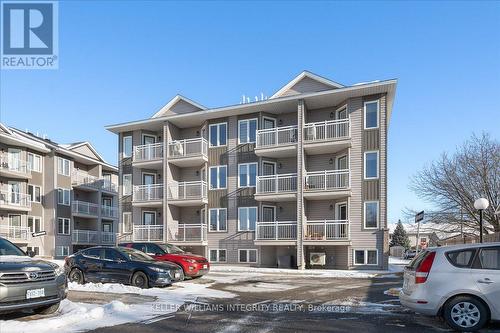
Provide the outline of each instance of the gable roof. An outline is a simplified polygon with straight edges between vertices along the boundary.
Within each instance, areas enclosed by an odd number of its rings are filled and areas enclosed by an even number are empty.
[[[102,162],[106,162],[93,146],[90,142],[86,141],[83,142],[78,142],[66,145],[61,145],[69,150],[77,152],[81,154],[87,155],[89,157],[94,158]],[[91,154],[88,154],[85,150],[85,148],[89,150]]]
[[[302,81],[309,80],[315,82],[323,88],[318,91],[320,91],[340,88],[345,87],[338,83],[310,72],[304,70],[292,80],[285,85],[270,97],[270,99],[281,97],[291,90],[294,86],[298,85]],[[313,92],[311,91],[303,91],[306,92]]]
[[[173,109],[175,105],[182,103],[186,103],[193,107],[194,111],[206,110],[207,108],[204,106],[190,99],[185,97],[178,94],[173,98],[164,106],[157,112],[151,117],[154,118],[160,117],[164,115],[169,111]]]

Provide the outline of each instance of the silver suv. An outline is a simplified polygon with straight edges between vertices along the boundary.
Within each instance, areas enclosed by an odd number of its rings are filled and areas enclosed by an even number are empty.
[[[59,267],[57,264],[32,258],[28,256],[19,248],[7,240],[0,237],[0,313],[4,313],[20,311],[30,309],[39,314],[49,314],[57,311],[60,301],[66,297],[67,289],[67,283],[63,268]]]
[[[420,253],[414,259],[405,269],[403,286],[400,296],[401,304],[417,312],[428,315],[435,315],[442,316],[450,327],[456,330],[463,331],[474,331],[480,329],[490,320],[500,320],[500,243],[496,243],[460,245],[426,249]]]

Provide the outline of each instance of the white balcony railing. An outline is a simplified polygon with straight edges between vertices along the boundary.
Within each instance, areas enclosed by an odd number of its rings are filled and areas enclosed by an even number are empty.
[[[178,224],[177,229],[173,231],[171,236],[169,240],[179,242],[202,242],[207,240],[207,224]]]
[[[323,220],[321,221],[307,221],[305,225],[304,240],[348,240],[350,235],[350,229],[348,220]]]
[[[134,225],[133,230],[133,241],[163,241],[163,232],[164,228],[163,225]]]
[[[72,184],[75,186],[85,186],[89,187],[98,188],[97,189],[101,187],[102,183],[99,177],[93,176],[85,172],[79,171],[77,170],[72,173]]]
[[[270,147],[281,145],[292,144],[297,142],[298,136],[298,127],[295,125],[292,126],[278,127],[267,129],[263,129],[257,130],[257,141],[256,146],[257,148]]]
[[[102,179],[102,189],[109,192],[118,192],[118,184],[111,181],[107,179]]]
[[[133,156],[133,162],[141,162],[159,160],[163,158],[163,143],[159,142],[159,143],[140,145],[134,147]]]
[[[257,222],[256,236],[256,240],[297,240],[297,221],[275,221],[273,222]]]
[[[19,226],[15,226],[1,225],[0,228],[0,236],[8,239],[18,241],[22,240],[25,241],[29,239],[31,232],[29,228],[27,227]]]
[[[30,175],[31,171],[28,166],[27,162],[7,153],[5,153],[0,155],[0,168],[5,171],[12,172],[25,175]]]
[[[134,186],[133,191],[133,201],[139,202],[156,201],[163,199],[163,184],[152,184],[150,185],[140,185]]]
[[[74,200],[73,202],[72,200],[72,213],[77,214],[81,214],[93,216],[97,216],[98,214],[99,209],[99,205],[96,204],[83,201]]]
[[[257,188],[256,193],[259,194],[273,193],[290,192],[295,192],[297,189],[297,173],[291,174],[279,174],[263,176],[257,176]]]
[[[0,205],[18,206],[21,208],[31,209],[31,204],[30,197],[28,194],[12,191],[6,190],[1,190],[0,193]]]
[[[168,188],[168,200],[190,200],[203,199],[207,197],[207,185],[205,181],[194,181],[192,182],[173,182],[169,183]]]
[[[332,120],[305,124],[304,131],[304,139],[311,142],[318,141],[330,140],[343,139],[349,138],[350,134],[350,124],[349,119],[339,119],[337,120]]]
[[[203,156],[207,156],[208,148],[208,141],[204,138],[194,138],[190,139],[171,141],[168,145],[168,154],[169,158],[179,158],[186,157]]]
[[[111,206],[101,205],[101,216],[103,217],[114,218],[118,218],[118,208],[116,207]]]
[[[101,243],[104,244],[115,244],[116,242],[116,234],[112,232],[102,232],[101,235]]]
[[[305,179],[305,191],[328,191],[345,189],[349,188],[349,172],[348,168],[343,170],[329,170],[314,172],[307,172]]]
[[[76,244],[97,244],[98,242],[98,233],[97,231],[85,230],[73,230],[72,233],[72,242]]]

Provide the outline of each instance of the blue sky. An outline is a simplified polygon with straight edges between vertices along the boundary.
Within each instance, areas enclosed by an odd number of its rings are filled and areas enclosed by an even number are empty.
[[[35,71],[0,71],[0,121],[19,128],[47,134],[57,142],[91,141],[108,161],[117,163],[117,137],[103,129],[105,125],[148,118],[178,92],[208,107],[237,104],[243,94],[253,96],[262,93],[270,95],[304,69],[347,85],[369,80],[399,78],[398,89],[389,131],[388,191],[389,222],[395,222],[404,207],[419,209],[431,206],[418,200],[408,188],[409,177],[445,151],[452,151],[474,132],[488,132],[498,139],[500,132],[500,2],[353,2],[273,2],[242,3],[208,2],[177,3],[154,1],[62,1],[59,7],[59,70]]]

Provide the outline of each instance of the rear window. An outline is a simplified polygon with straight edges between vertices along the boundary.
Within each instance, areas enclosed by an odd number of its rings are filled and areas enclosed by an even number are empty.
[[[468,268],[471,266],[476,250],[474,249],[468,249],[464,250],[459,250],[447,252],[446,253],[445,255],[448,260],[453,266],[461,268]]]
[[[425,257],[427,255],[428,251],[422,251],[411,261],[407,267],[411,269],[415,269],[418,267]]]

